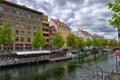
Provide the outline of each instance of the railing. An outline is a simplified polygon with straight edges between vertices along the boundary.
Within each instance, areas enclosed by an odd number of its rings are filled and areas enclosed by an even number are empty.
[[[104,71],[98,66],[97,66],[93,68],[93,80],[113,80],[112,76],[112,72],[108,72]]]
[[[95,79],[100,80],[98,79],[104,80],[103,71],[99,66],[95,66],[97,67],[93,68],[93,79]]]

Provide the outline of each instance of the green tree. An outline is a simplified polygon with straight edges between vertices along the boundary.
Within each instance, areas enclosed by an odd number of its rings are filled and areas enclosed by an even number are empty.
[[[102,46],[108,46],[108,40],[106,39],[101,39],[102,43]]]
[[[82,47],[85,46],[85,42],[84,39],[83,39],[79,37],[77,38],[76,39],[76,43],[78,47]]]
[[[111,19],[109,20],[109,24],[112,25],[117,28],[120,28],[120,0],[114,0],[114,3],[108,3],[108,8],[112,10],[114,12]]]
[[[89,46],[89,47],[93,45],[93,40],[89,38],[87,38],[85,42],[85,46]]]
[[[110,40],[109,42],[109,46],[117,46],[119,44],[117,43],[119,42]]]
[[[67,43],[67,46],[70,47],[70,48],[75,46],[76,44],[76,38],[74,34],[70,33],[69,33],[66,39]]]
[[[58,33],[54,36],[52,44],[55,46],[58,46],[56,47],[61,48],[64,44],[65,42],[61,34],[59,33]]]
[[[41,49],[46,43],[46,39],[43,35],[41,31],[42,30],[37,30],[37,31],[34,37],[32,44],[32,46],[36,47],[40,47],[40,51]]]
[[[12,31],[9,24],[5,24],[1,27],[0,32],[0,45],[9,44],[7,45],[12,44],[15,42],[12,40]],[[3,47],[2,45],[2,49],[3,51]]]

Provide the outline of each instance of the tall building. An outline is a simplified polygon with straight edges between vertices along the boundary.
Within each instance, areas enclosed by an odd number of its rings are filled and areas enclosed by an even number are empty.
[[[36,32],[36,30],[40,30],[41,29],[43,30],[43,34],[47,39],[48,42],[49,40],[49,35],[48,37],[49,32],[49,28],[48,17],[43,13],[29,8],[24,5],[23,6],[10,2],[3,0],[1,1],[0,2],[0,27],[1,27],[6,23],[10,24],[12,30],[14,34],[12,37],[12,38],[15,42],[15,44],[8,46],[12,48],[10,49],[16,50],[20,50],[31,49],[32,47],[31,43],[32,43],[34,37]],[[8,45],[3,46],[5,47]],[[49,42],[45,43],[48,44],[48,43]]]
[[[46,38],[47,42],[44,48],[47,49],[49,49],[49,27],[48,16],[44,15],[42,17],[42,25],[41,29],[42,27],[43,36]]]
[[[64,22],[60,21],[61,20],[50,19],[50,24],[49,22],[50,26],[54,26],[57,32],[57,33],[61,33],[62,36],[65,41],[65,43],[63,47],[61,48],[67,48],[66,41],[66,37],[67,37],[70,32],[71,34],[71,28],[68,27],[70,26],[67,26]]]

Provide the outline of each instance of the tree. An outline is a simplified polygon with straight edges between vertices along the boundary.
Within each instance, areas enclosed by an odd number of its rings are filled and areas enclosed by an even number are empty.
[[[36,47],[40,47],[40,51],[41,49],[46,43],[46,39],[43,35],[41,31],[42,30],[37,30],[37,31],[34,37],[32,44],[32,46]]]
[[[15,42],[12,40],[12,31],[9,24],[5,24],[1,27],[0,32],[0,45],[9,44],[7,45],[12,44]],[[2,46],[2,48],[3,48],[3,47]]]
[[[86,42],[85,40],[85,45],[88,46],[92,46],[93,44],[93,40],[89,38],[87,38]]]
[[[86,46],[85,45],[84,39],[83,39],[79,37],[77,38],[76,39],[76,43],[78,47]]]
[[[109,42],[109,46],[117,46],[119,44],[117,43],[119,42],[110,40]]]
[[[66,39],[67,43],[67,46],[70,47],[74,47],[76,44],[76,38],[74,34],[70,33],[69,33]]]
[[[114,0],[114,3],[109,3],[107,4],[109,9],[110,9],[114,12],[111,19],[109,20],[109,24],[114,26],[114,27],[118,28],[118,34],[120,38],[120,32],[119,34],[120,28],[120,0]],[[120,45],[120,40],[119,43]]]
[[[102,46],[108,46],[108,40],[106,39],[101,39],[102,43]]]
[[[65,42],[61,34],[59,33],[57,33],[54,37],[52,43],[53,45],[59,47],[57,48],[61,48],[64,44]]]
[[[120,0],[114,0],[114,3],[108,3],[108,8],[112,10],[114,12],[111,19],[109,20],[109,24],[112,25],[117,28],[120,28]]]

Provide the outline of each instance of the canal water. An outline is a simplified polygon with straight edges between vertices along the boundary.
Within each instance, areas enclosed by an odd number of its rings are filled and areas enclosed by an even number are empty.
[[[0,68],[0,80],[93,80],[92,75],[93,77],[93,70],[95,66],[99,66],[103,71],[110,72],[114,70],[115,68],[115,56],[114,58],[113,54],[109,54],[107,55],[103,55],[102,57],[95,61],[89,62],[83,63],[85,64],[79,64],[77,60],[77,59],[66,61],[59,62],[55,63],[41,64],[37,64],[31,65],[31,64],[29,65],[17,67],[7,68]]]

